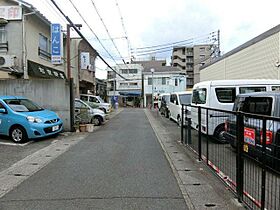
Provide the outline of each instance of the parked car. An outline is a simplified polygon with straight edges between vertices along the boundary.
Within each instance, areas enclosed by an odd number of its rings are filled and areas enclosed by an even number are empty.
[[[165,94],[161,94],[159,97],[160,101],[160,105],[159,110],[161,114],[168,118],[169,116],[169,111],[168,107],[170,102],[170,94],[168,93],[163,93]]]
[[[78,114],[82,113],[84,109],[86,114],[80,117],[82,118],[81,120],[85,123],[91,123],[97,126],[98,126],[105,122],[106,118],[106,114],[101,110],[96,108],[92,108],[90,105],[79,99],[75,99],[75,113]]]
[[[271,116],[280,118],[280,92],[260,92],[258,93],[254,93],[242,94],[238,95],[236,99],[234,104],[233,111],[239,111],[252,114]],[[256,157],[262,157],[262,129],[263,121],[260,119],[256,119],[252,117],[244,117],[244,146],[243,150],[251,156]],[[274,165],[278,165],[280,170],[280,121],[272,120],[268,119],[266,123],[266,152],[269,157],[267,160],[273,160]],[[236,120],[237,120],[235,116],[229,116],[225,123],[225,130],[224,137],[230,144],[234,148],[236,148]]]
[[[181,125],[182,115],[181,117],[182,104],[184,104],[186,105],[191,103],[191,98],[192,92],[190,91],[184,91],[180,92],[176,92],[171,94],[170,97],[170,102],[168,107],[169,111],[169,118],[177,122],[179,126]],[[187,107],[186,114],[189,115],[190,115],[191,108],[189,107]]]
[[[192,105],[196,105],[204,108],[212,108],[231,111],[233,107],[235,99],[238,94],[257,92],[272,91],[279,90],[280,86],[280,80],[243,79],[245,80],[223,80],[205,81],[195,84],[193,88]],[[223,136],[224,128],[224,119],[217,116],[217,112],[208,111],[208,129],[206,125],[207,118],[205,109],[202,109],[201,122],[201,129],[204,134],[206,134],[208,130],[208,135],[213,135],[215,139],[221,142],[224,142]],[[198,112],[197,108],[192,107],[191,113],[192,121],[192,126],[194,129],[198,129]]]
[[[80,99],[85,102],[91,106],[93,107],[91,108],[97,108],[101,109],[105,113],[109,113],[111,108],[111,105],[108,103],[104,102],[104,101],[100,96],[96,96],[87,94],[80,94]]]
[[[44,109],[35,103],[28,99],[23,97],[15,96],[0,96],[0,135],[10,136],[13,141],[17,143],[23,143],[29,139],[33,139],[37,138],[44,137],[56,134],[62,131],[63,127],[63,123],[59,116],[55,112]]]

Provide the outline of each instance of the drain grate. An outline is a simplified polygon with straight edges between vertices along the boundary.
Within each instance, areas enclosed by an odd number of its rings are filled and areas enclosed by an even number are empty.
[[[68,146],[70,144],[65,144],[63,145]]]
[[[182,159],[178,159],[177,161],[184,161]]]
[[[56,151],[62,151],[60,149],[56,149]]]
[[[23,176],[23,174],[19,173],[15,173],[14,176]]]
[[[200,186],[202,184],[198,183],[195,183],[192,185],[196,186]]]
[[[183,170],[187,172],[190,171],[192,170],[187,168]]]
[[[47,155],[44,157],[51,157],[51,155]]]
[[[206,207],[216,207],[216,204],[205,204]]]
[[[175,151],[172,153],[176,154],[179,153]]]

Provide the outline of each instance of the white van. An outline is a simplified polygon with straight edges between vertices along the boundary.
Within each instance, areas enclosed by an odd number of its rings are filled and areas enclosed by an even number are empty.
[[[87,94],[80,94],[80,99],[85,102],[87,103],[94,108],[98,108],[102,110],[104,113],[108,113],[110,112],[110,108],[111,108],[109,103],[104,102],[104,101],[100,96],[96,96]]]
[[[169,109],[169,115],[170,119],[174,120],[175,121],[180,125],[181,125],[181,118],[182,120],[181,114],[182,104],[190,104],[191,102],[191,98],[192,92],[190,91],[182,91],[184,92],[179,92],[171,93],[170,96],[170,101],[168,109]],[[190,112],[190,109],[189,110]]]
[[[233,107],[235,99],[238,94],[254,92],[271,91],[280,91],[280,80],[267,80],[255,79],[253,80],[224,80],[206,81],[195,84],[193,88],[192,101],[192,105],[195,105],[203,107],[208,107],[218,109],[231,111]],[[213,115],[216,115],[209,110],[208,125],[208,135],[214,135],[219,141],[224,141],[223,137],[224,127],[224,118],[220,118],[218,117],[214,119]],[[198,129],[198,108],[192,108],[191,110],[192,126],[193,128]],[[207,132],[206,127],[206,110],[202,108],[201,113],[202,113],[201,120],[201,130],[204,134]]]

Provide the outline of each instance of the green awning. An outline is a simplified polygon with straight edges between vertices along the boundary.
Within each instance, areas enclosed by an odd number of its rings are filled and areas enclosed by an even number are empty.
[[[31,76],[43,78],[48,78],[48,79],[52,78],[59,79],[66,79],[64,72],[48,67],[37,63],[32,61],[28,60],[28,74]]]

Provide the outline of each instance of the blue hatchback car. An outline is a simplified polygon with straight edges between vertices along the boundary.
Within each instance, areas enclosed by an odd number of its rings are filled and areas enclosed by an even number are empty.
[[[63,130],[63,123],[56,113],[42,108],[27,98],[15,96],[0,96],[0,135],[5,135],[10,137],[14,142],[18,143],[22,143],[30,139],[44,137],[56,134]]]

